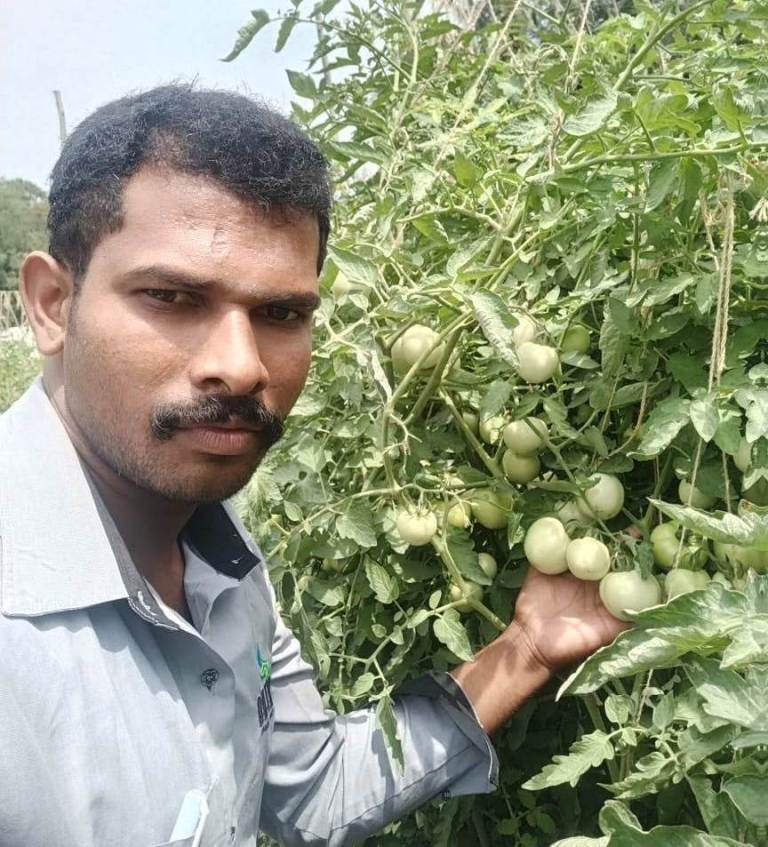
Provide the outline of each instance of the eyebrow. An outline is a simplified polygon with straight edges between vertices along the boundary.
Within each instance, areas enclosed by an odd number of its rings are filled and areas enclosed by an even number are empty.
[[[195,276],[187,272],[161,265],[149,265],[136,268],[123,275],[119,280],[124,285],[140,281],[167,285],[188,291],[200,293],[229,290],[229,286],[219,280]],[[281,305],[310,310],[316,310],[321,304],[321,298],[314,292],[301,293],[289,292],[261,292],[256,285],[244,292],[245,297],[258,301],[259,305]]]

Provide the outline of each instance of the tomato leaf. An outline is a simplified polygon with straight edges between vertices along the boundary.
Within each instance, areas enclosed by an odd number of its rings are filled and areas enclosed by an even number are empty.
[[[602,98],[590,101],[586,107],[577,115],[569,116],[563,123],[563,132],[576,137],[582,137],[592,134],[600,129],[616,110],[617,102],[617,92],[611,92]]]
[[[375,546],[377,542],[377,537],[373,522],[373,517],[369,507],[359,500],[352,500],[346,505],[344,513],[336,519],[336,530],[341,538],[354,540],[360,547],[367,548]]]
[[[398,731],[397,721],[394,713],[391,695],[387,693],[378,700],[376,710],[376,715],[378,724],[382,731],[388,746],[396,762],[404,769],[404,759],[401,740]]]
[[[690,411],[691,401],[678,397],[667,397],[656,405],[642,429],[642,440],[632,455],[646,459],[651,458],[658,455],[669,446],[680,432],[690,422]]]
[[[438,640],[443,644],[462,661],[472,661],[474,657],[466,630],[459,620],[457,614],[454,618],[448,612],[435,618],[433,625],[434,633]]]
[[[720,424],[720,419],[714,398],[710,396],[702,399],[696,400],[691,403],[689,411],[691,423],[698,434],[705,442],[711,441],[717,431]]]
[[[389,604],[395,601],[399,595],[398,583],[394,578],[390,576],[382,566],[369,559],[365,561],[365,569],[368,582],[378,601],[384,604]]]
[[[371,287],[375,286],[378,279],[378,271],[373,263],[357,254],[337,247],[329,247],[328,252],[330,258],[337,267],[350,281],[359,283]]]
[[[253,19],[238,30],[238,37],[230,53],[221,60],[225,62],[230,62],[237,58],[244,49],[246,49],[258,32],[266,26],[271,20],[269,14],[264,10],[253,10],[251,13]]]
[[[512,342],[512,332],[517,323],[499,296],[491,292],[472,292],[469,297],[479,324],[486,338],[500,357],[511,367],[516,368],[518,364],[517,355]]]
[[[522,789],[534,791],[567,783],[574,787],[584,773],[606,761],[614,759],[615,749],[605,732],[598,730],[583,736],[572,745],[567,755],[554,755],[553,763],[545,766],[541,772],[524,783]]]

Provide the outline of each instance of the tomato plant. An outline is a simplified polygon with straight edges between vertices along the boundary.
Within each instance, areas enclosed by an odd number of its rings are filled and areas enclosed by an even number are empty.
[[[242,513],[267,554],[280,606],[316,667],[328,704],[343,712],[372,700],[394,751],[391,694],[406,678],[465,659],[507,625],[529,561],[556,574],[568,568],[568,549],[607,549],[611,569],[600,581],[606,604],[636,625],[576,671],[564,690],[575,696],[553,703],[551,689],[524,708],[496,741],[502,764],[499,792],[422,810],[372,841],[377,845],[544,844],[576,834],[600,843],[758,844],[764,838],[765,748],[765,580],[756,572],[768,569],[768,348],[768,94],[764,77],[768,8],[764,1],[641,2],[589,32],[586,14],[536,16],[526,4],[514,3],[487,24],[465,28],[417,3],[378,3],[338,11],[330,1],[312,9],[298,0],[279,20],[278,47],[304,20],[320,26],[319,46],[306,73],[291,72],[295,116],[317,138],[332,163],[338,196],[335,230],[322,278],[313,372],[280,447],[270,455],[241,499]],[[419,547],[405,542],[397,516],[434,514],[436,529]],[[238,39],[237,53],[271,20],[258,10]],[[713,577],[703,589],[678,593],[688,571]],[[499,563],[493,578],[479,564],[483,552]],[[590,573],[602,573],[606,556],[587,557]],[[537,418],[536,443],[517,424]],[[665,574],[672,599],[664,606],[659,579]],[[342,574],[322,567],[327,559],[346,562]]]

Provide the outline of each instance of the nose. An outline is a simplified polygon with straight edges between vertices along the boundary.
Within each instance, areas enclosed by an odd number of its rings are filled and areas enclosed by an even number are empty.
[[[256,336],[248,313],[239,309],[232,309],[209,325],[203,345],[193,357],[190,371],[193,384],[203,392],[224,391],[234,396],[245,396],[257,393],[265,389],[269,382],[269,373],[260,355]]]

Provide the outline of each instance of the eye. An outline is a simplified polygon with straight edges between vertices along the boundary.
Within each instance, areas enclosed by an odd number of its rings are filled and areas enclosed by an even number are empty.
[[[144,289],[142,293],[146,294],[150,298],[160,303],[168,305],[175,305],[180,304],[180,299],[187,298],[187,302],[191,303],[192,298],[189,293],[173,289],[159,288],[155,289]]]
[[[272,320],[285,323],[299,321],[305,318],[305,314],[287,306],[275,305],[267,307],[266,314]]]

